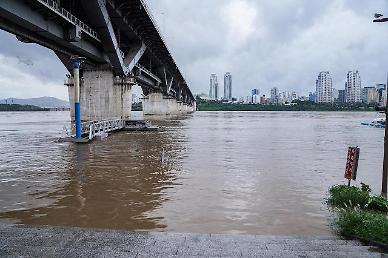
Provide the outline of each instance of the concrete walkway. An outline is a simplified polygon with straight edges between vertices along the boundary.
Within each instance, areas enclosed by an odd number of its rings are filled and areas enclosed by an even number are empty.
[[[334,237],[314,237],[306,238],[270,236],[236,235],[191,234],[169,233],[134,232],[105,230],[93,230],[74,228],[55,228],[20,226],[0,224],[0,257],[136,257],[331,257],[388,257],[367,246],[362,246],[359,242],[342,240]]]

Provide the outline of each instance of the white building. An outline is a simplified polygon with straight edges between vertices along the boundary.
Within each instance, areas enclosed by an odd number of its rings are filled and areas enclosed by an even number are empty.
[[[132,95],[132,103],[135,104],[140,103],[141,102],[140,97],[136,96],[138,95],[134,93]]]
[[[280,92],[278,99],[279,103],[284,104],[291,101],[289,101],[290,94],[287,92],[282,92],[281,94]]]
[[[360,75],[358,71],[349,71],[347,74],[347,80],[345,84],[346,96],[346,102],[349,103],[357,103],[361,102],[361,79]]]
[[[332,79],[329,72],[328,71],[324,71],[319,73],[318,78],[316,81],[316,102],[319,103],[332,103],[333,101]]]
[[[227,100],[232,101],[232,76],[229,72],[224,75],[224,100]]]
[[[249,104],[252,103],[252,96],[247,96],[245,102],[245,103]]]
[[[256,104],[260,104],[260,95],[253,95],[252,98],[252,103]]]
[[[217,100],[219,99],[218,92],[218,84],[217,75],[215,74],[211,74],[210,78],[210,82],[209,97],[212,100]]]

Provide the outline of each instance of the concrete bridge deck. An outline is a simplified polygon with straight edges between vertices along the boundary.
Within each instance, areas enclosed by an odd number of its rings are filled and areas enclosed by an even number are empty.
[[[365,246],[356,241],[343,240],[332,236],[322,237],[301,237],[238,235],[194,234],[119,231],[107,230],[97,230],[73,228],[57,228],[20,226],[4,224],[0,224],[0,257],[7,257],[331,257],[388,257],[384,254],[378,252],[376,248]]]

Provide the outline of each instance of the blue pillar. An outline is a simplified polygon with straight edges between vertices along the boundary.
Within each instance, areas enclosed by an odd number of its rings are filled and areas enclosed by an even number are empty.
[[[82,135],[81,130],[81,118],[80,99],[80,84],[79,71],[81,63],[82,62],[78,59],[73,60],[73,65],[74,85],[75,94],[74,97],[75,117],[75,118],[76,139],[81,139]]]

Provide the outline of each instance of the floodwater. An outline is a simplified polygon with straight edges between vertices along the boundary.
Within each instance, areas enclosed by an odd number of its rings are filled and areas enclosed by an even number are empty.
[[[154,122],[162,127],[162,131],[145,133],[117,133],[88,145],[79,145],[57,142],[58,137],[65,135],[63,127],[69,124],[69,114],[65,112],[10,112],[0,114],[0,222],[45,225],[137,230],[151,230],[177,232],[295,235],[326,235],[331,233],[328,218],[330,214],[324,203],[329,185],[345,182],[343,177],[348,145],[360,146],[359,182],[369,183],[375,192],[379,191],[383,153],[383,129],[364,127],[359,123],[377,118],[377,113],[263,112],[199,112],[179,119],[175,118]]]

